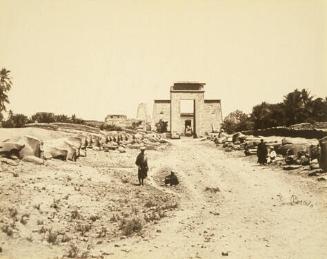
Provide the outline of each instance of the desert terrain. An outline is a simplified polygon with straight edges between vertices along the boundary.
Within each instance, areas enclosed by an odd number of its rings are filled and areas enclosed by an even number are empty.
[[[86,157],[80,157],[76,162],[55,160],[48,160],[43,166],[21,161],[16,167],[2,162],[0,169],[0,245],[1,249],[0,258],[157,258],[327,258],[327,183],[314,177],[302,176],[300,171],[285,171],[275,166],[258,166],[254,156],[247,157],[241,152],[226,153],[211,141],[188,138],[177,140],[170,140],[170,144],[160,149],[146,151],[149,160],[150,170],[144,186],[138,186],[135,159],[139,151],[135,149],[127,149],[126,154],[116,151],[102,152],[88,149]],[[181,183],[176,186],[164,186],[163,179],[171,170],[175,171]],[[58,137],[53,135],[44,131],[41,137]]]

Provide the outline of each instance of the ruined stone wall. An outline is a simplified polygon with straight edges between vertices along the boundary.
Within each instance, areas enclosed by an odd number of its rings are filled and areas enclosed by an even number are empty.
[[[209,133],[213,130],[211,129],[218,130],[219,130],[221,126],[222,122],[222,118],[221,105],[220,101],[215,101],[205,100],[203,107],[202,123],[201,124],[202,132],[207,133],[205,132]]]
[[[150,121],[150,117],[147,110],[147,105],[145,103],[141,103],[138,105],[137,112],[137,117],[135,117],[139,120],[144,121]]]
[[[170,131],[170,101],[165,100],[163,101],[156,101],[154,102],[153,111],[153,125],[155,125],[155,123],[159,122],[160,118],[161,119],[164,121],[168,121],[168,126],[167,130]]]

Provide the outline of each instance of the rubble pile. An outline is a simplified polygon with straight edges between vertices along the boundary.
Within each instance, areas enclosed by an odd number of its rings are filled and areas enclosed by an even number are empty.
[[[229,135],[223,132],[211,134],[208,139],[214,142],[217,146],[221,146],[225,152],[238,151],[243,151],[246,156],[256,155],[258,145],[262,139],[263,139],[268,149],[267,164],[273,164],[282,166],[284,170],[303,169],[311,170],[309,174],[315,169],[315,175],[318,171],[321,173],[327,170],[327,136],[319,140],[319,144],[314,145],[310,143],[293,143],[292,140],[284,138],[280,140],[272,140],[272,138],[263,138],[243,134],[239,132],[233,135]]]
[[[108,152],[112,150],[116,150],[120,153],[125,153],[127,148],[134,149],[138,149],[143,146],[148,150],[153,150],[162,149],[169,144],[168,143],[164,136],[156,133],[141,132],[109,131],[110,132],[103,131],[99,133],[81,132],[70,133],[62,137],[54,138],[43,140],[27,135],[5,139],[0,139],[0,161],[12,165],[17,165],[20,160],[37,164],[44,164],[44,161],[51,159],[55,159],[75,161],[78,157],[87,155],[87,150],[90,149],[100,151]]]

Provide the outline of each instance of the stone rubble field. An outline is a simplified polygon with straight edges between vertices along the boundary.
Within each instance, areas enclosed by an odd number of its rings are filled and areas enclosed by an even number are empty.
[[[0,169],[0,258],[57,258],[227,258],[327,258],[327,182],[316,180],[326,175],[320,172],[318,176],[308,176],[311,164],[292,170],[283,170],[284,164],[257,165],[255,155],[246,156],[240,140],[229,140],[217,145],[212,137],[201,139],[183,138],[167,142],[162,135],[138,133],[126,132],[122,134],[112,133],[101,145],[101,134],[72,130],[53,130],[26,128],[0,132],[1,140],[16,140],[21,145],[28,136],[40,140],[40,157],[31,155],[32,146],[23,153],[33,157],[27,162],[19,152],[2,154]],[[134,163],[139,146],[147,145],[150,170],[144,186],[138,186],[137,169]],[[60,151],[65,150],[66,156],[44,157],[44,146],[66,142],[67,146],[56,146]],[[90,137],[85,148],[82,143],[79,151],[70,142],[82,133]],[[176,172],[179,182],[177,186],[164,185],[164,179],[172,171]],[[268,142],[282,144],[282,139],[273,138]],[[300,143],[300,139],[289,139],[294,143]],[[67,154],[76,154],[76,160]]]

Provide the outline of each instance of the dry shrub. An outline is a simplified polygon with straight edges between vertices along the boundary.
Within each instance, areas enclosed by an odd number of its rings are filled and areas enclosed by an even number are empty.
[[[98,233],[97,237],[100,238],[105,237],[107,234],[107,229],[104,227],[102,227],[100,231]]]
[[[57,212],[58,211],[60,207],[59,208],[60,199],[53,199],[53,202],[50,206],[50,208],[54,208]]]
[[[150,200],[146,202],[144,206],[148,208],[153,207],[155,207],[157,205],[154,201]]]
[[[71,214],[71,219],[80,219],[81,217],[81,216],[78,210],[76,209],[72,211]]]
[[[121,177],[121,182],[125,184],[128,183],[129,183],[129,179],[125,176]]]
[[[13,230],[12,226],[8,225],[3,225],[1,229],[3,229],[1,230],[9,236],[12,236],[13,234]]]
[[[26,225],[30,215],[26,213],[22,215],[20,220],[21,224]]]
[[[90,220],[92,220],[94,222],[99,219],[100,219],[100,216],[96,215],[92,215],[90,216]]]
[[[67,256],[69,258],[76,258],[78,255],[79,251],[78,247],[74,244],[70,244],[70,245]]]
[[[120,220],[120,216],[117,214],[113,214],[110,219],[110,222],[118,222]]]
[[[51,228],[48,232],[47,239],[46,237],[47,242],[54,245],[57,244],[57,240],[58,234],[56,231],[52,231],[52,230]]]
[[[12,218],[16,219],[17,215],[18,215],[18,212],[16,208],[9,208],[9,216]]]
[[[220,191],[219,187],[207,187],[206,186],[205,191],[213,193],[221,192]]]
[[[142,229],[143,228],[141,220],[138,218],[132,218],[134,219],[127,220],[123,220],[121,221],[121,225],[120,227],[122,231],[123,235],[128,236],[132,235],[134,233],[140,232]]]
[[[66,234],[64,234],[61,239],[61,242],[64,243],[69,241],[72,239]]]
[[[45,233],[49,230],[43,226],[39,229],[38,233],[41,234]]]
[[[32,208],[38,209],[36,210],[40,210],[40,204],[36,204],[32,206],[34,207]]]
[[[89,224],[83,224],[79,223],[76,227],[76,231],[81,232],[81,235],[84,236],[86,232],[90,231],[92,226]]]
[[[161,206],[161,209],[164,210],[170,210],[178,208],[178,203],[176,202],[171,202],[166,204],[165,204]]]

